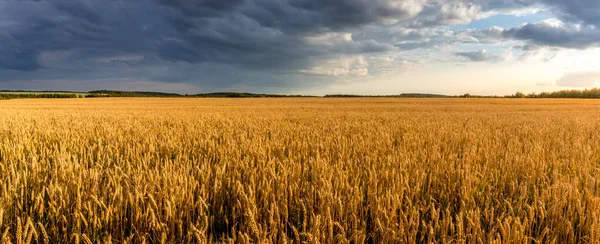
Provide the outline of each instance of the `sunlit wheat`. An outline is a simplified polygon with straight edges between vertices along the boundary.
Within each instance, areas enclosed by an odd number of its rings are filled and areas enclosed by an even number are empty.
[[[563,243],[600,243],[600,101],[589,100],[453,99],[339,99],[334,98],[230,99],[181,99],[108,98],[104,99],[41,99],[0,101],[0,232],[3,243],[216,243],[426,243],[506,243],[510,242]]]

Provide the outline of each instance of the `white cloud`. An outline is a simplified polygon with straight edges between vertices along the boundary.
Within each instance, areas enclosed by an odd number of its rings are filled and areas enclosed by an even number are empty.
[[[332,59],[324,61],[318,61],[314,66],[309,69],[300,70],[301,73],[312,74],[316,75],[329,76],[367,76],[369,73],[368,64],[363,56],[359,55],[355,56],[349,56]]]
[[[382,55],[368,58],[369,70],[369,74],[377,76],[395,75],[407,71],[416,70],[424,66],[424,64],[417,60],[413,60],[400,57],[396,56],[396,57],[389,55]]]
[[[437,26],[441,25],[446,26],[458,25],[470,23],[472,20],[479,19],[490,16],[490,14],[483,11],[481,5],[470,2],[453,0],[455,1],[438,1],[429,5],[427,9],[420,14],[411,24],[411,26],[416,27]]]
[[[304,37],[304,40],[307,44],[312,45],[333,45],[343,43],[351,42],[353,41],[351,33],[345,32],[340,33],[336,32],[329,32],[325,33],[313,35],[312,35]]]
[[[580,72],[575,72],[566,74],[556,82],[557,85],[565,87],[575,87],[586,88],[597,87],[600,83],[600,71],[582,71]]]

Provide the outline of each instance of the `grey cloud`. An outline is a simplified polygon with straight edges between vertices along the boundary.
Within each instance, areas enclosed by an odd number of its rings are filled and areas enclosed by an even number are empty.
[[[479,40],[486,43],[494,43],[496,42],[504,36],[504,29],[501,28],[496,26],[494,26],[487,29],[479,30],[469,30],[462,32],[467,34],[468,35],[472,36],[478,40]]]
[[[600,1],[594,0],[475,0],[478,4],[482,5],[484,10],[489,11],[496,11],[517,10],[523,8],[528,8],[543,9],[551,12],[558,17],[565,21],[580,23],[587,25],[600,25]]]
[[[341,20],[339,24],[332,20],[323,20],[323,16],[331,17],[342,13],[322,13],[323,9],[317,9],[306,2],[270,2],[266,8],[257,8],[257,4],[269,1],[258,1],[253,5],[241,5],[238,10],[220,18],[211,18],[176,16],[178,20],[173,23],[178,31],[177,38],[159,41],[159,55],[168,60],[175,61],[179,60],[196,63],[209,62],[221,62],[245,68],[258,69],[283,70],[289,72],[307,68],[311,59],[315,57],[336,55],[392,51],[394,47],[388,44],[383,44],[371,39],[348,40],[331,46],[325,46],[313,45],[304,41],[307,37],[332,33],[339,29],[343,29],[341,22],[349,26],[354,23]],[[360,25],[377,20],[359,17],[355,25]],[[302,26],[291,20],[298,19],[307,21]],[[356,5],[365,5],[366,1],[354,1]],[[341,7],[349,8],[357,6],[347,3]],[[281,19],[273,22],[270,18]],[[330,6],[331,11],[338,10]],[[333,3],[325,2],[325,6]]]
[[[540,22],[542,23],[528,24],[519,27],[506,30],[503,33],[504,37],[526,41],[530,44],[542,46],[557,47],[577,49],[585,49],[600,46],[600,30],[594,27],[582,26],[577,26],[566,23],[558,25],[547,22]]]
[[[547,20],[537,23],[529,23],[516,27],[508,29],[504,29],[497,27],[481,30],[469,30],[455,33],[455,35],[463,35],[473,37],[477,43],[496,43],[514,40],[525,42],[523,44],[515,45],[514,48],[526,51],[534,51],[543,47],[554,48],[581,49],[600,47],[600,29],[594,26],[577,24],[555,20]]]
[[[418,28],[436,26],[442,26],[466,24],[472,21],[472,20],[481,18],[485,16],[481,5],[470,1],[452,0],[454,1],[434,1],[430,4],[416,17],[411,21],[410,26],[414,28]]]
[[[393,0],[329,0],[323,1],[301,0],[227,0],[215,7],[212,1],[159,0],[164,4],[171,7],[180,13],[184,13],[184,17],[180,15],[173,16],[175,25],[189,26],[191,22],[189,17],[204,18],[217,16],[226,18],[237,15],[243,15],[257,22],[263,27],[277,29],[286,33],[299,33],[314,32],[341,31],[370,24],[384,24],[388,22],[395,22],[413,17],[419,13],[425,4],[426,0],[407,0],[403,1]]]
[[[532,52],[537,51],[541,49],[539,46],[530,44],[525,44],[527,45],[514,45],[513,48],[515,49],[519,49],[526,52]]]
[[[500,29],[500,34],[498,34],[496,28],[491,28],[487,30],[465,30],[453,31],[441,29],[431,29],[427,35],[421,36],[421,38],[412,38],[407,41],[403,41],[394,45],[401,50],[426,49],[432,48],[439,49],[455,45],[466,44],[478,45],[481,44],[496,44],[502,41],[502,37],[497,37],[502,35],[502,29]]]
[[[434,0],[429,2],[425,10],[420,13],[413,24],[415,26],[454,25],[467,23],[473,20],[492,15],[495,13],[505,13],[518,12],[524,9],[530,9],[530,11],[541,10],[550,12],[565,22],[596,26],[600,25],[600,1],[594,0],[572,0],[568,1],[562,0],[448,0]]]
[[[94,12],[90,6],[87,6],[85,1],[54,1],[54,5],[56,9],[64,11],[72,16],[80,19],[85,20],[91,23],[99,24],[102,20],[100,16]]]
[[[586,25],[595,25],[600,27],[600,1],[596,0],[543,0],[544,2],[553,7],[558,14],[564,19],[570,21],[581,22]]]
[[[244,0],[157,0],[162,4],[173,7],[179,10],[184,14],[190,16],[208,16],[213,17],[222,15],[227,12],[244,3]]]
[[[551,12],[563,22],[560,24],[552,23],[547,21],[536,23],[530,23],[514,28],[506,30],[502,33],[504,38],[520,40],[526,41],[529,45],[578,49],[586,49],[600,46],[600,1],[596,0],[572,0],[568,1],[560,0],[512,0],[510,5],[533,6],[538,6],[546,9]]]
[[[58,0],[54,1],[0,1],[0,81],[42,79],[107,79],[131,76],[143,80],[170,82],[185,82],[209,89],[228,87],[263,86],[280,88],[297,86],[299,71],[312,69],[321,61],[339,57],[365,55],[380,56],[416,49],[434,48],[463,44],[493,44],[508,40],[521,40],[529,46],[551,46],[583,49],[598,46],[598,12],[600,7],[596,1],[586,0],[561,1],[555,0],[335,0],[141,0],[134,1],[116,0],[111,1],[87,0],[77,1]],[[534,6],[543,6],[551,9],[566,24],[561,27],[547,26],[542,23],[530,24],[507,30],[499,29],[452,31],[445,26],[467,23],[494,13]],[[489,61],[500,58],[486,53],[474,52],[462,52],[453,54],[469,61]],[[364,66],[375,67],[382,60],[366,59]],[[398,62],[390,62],[389,67],[396,67]]]
[[[44,52],[62,50],[81,50],[87,52],[79,54],[79,58],[93,58],[105,56],[116,55],[127,52],[141,52],[147,48],[144,32],[127,19],[114,17],[123,14],[123,10],[100,4],[91,6],[82,2],[74,2],[56,1],[54,2],[14,2],[4,8],[0,20],[5,18],[14,20],[17,24],[4,29],[1,35],[4,43],[12,44],[0,46],[0,52],[8,55],[0,56],[1,63],[7,63],[12,62],[14,56],[18,56],[22,59],[29,59],[22,62],[32,64],[27,69],[34,70],[42,67],[36,59]],[[103,21],[102,16],[98,14],[86,15],[95,11],[107,15],[107,21]],[[17,68],[9,65],[1,65],[0,69],[13,69]],[[28,55],[20,55],[24,52]]]
[[[410,50],[424,48],[430,48],[437,44],[436,43],[428,41],[423,41],[425,42],[407,42],[394,45],[399,48],[401,50]]]
[[[536,0],[495,0],[483,1],[479,0],[481,1],[476,1],[483,5],[488,9],[509,9],[525,7],[532,5],[540,1]]]
[[[0,58],[0,67],[7,69],[25,71],[30,71],[37,70],[40,66],[36,60],[37,52],[32,50],[11,49],[13,50],[0,50],[0,56],[3,58]]]
[[[425,4],[425,0],[406,0],[402,1],[392,0],[327,0],[323,1],[303,0],[290,0],[290,4],[294,7],[318,13],[319,14],[321,23],[328,23],[325,25],[336,29],[348,26],[356,27],[360,25],[379,22],[404,20],[414,16],[420,12]]]
[[[489,54],[485,49],[484,49],[477,51],[473,51],[455,52],[454,54],[458,57],[462,58],[464,61],[475,62],[494,62],[499,61],[503,58],[502,57],[498,55]]]

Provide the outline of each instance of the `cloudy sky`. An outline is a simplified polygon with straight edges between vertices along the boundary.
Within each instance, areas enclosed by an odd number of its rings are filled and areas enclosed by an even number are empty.
[[[51,90],[69,90],[84,91],[96,89],[145,90],[185,93],[228,91],[323,95],[332,93],[361,94],[395,94],[409,92],[497,95],[511,94],[517,91],[535,92],[600,86],[600,1],[596,0],[257,0],[72,0],[31,1],[0,0],[0,89]]]

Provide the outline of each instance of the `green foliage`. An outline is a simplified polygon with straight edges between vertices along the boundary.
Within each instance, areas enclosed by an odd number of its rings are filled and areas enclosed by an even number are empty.
[[[551,92],[542,92],[538,94],[532,93],[525,95],[524,93],[518,92],[513,95],[507,97],[518,98],[600,98],[600,88],[590,88],[592,89],[576,90],[563,90]]]
[[[513,96],[513,97],[518,98],[525,98],[526,96],[524,93],[520,92],[516,92]]]
[[[78,98],[80,95],[73,93],[0,93],[0,100],[12,99],[25,98]]]
[[[102,97],[181,97],[182,95],[181,94],[171,93],[154,92],[142,91],[125,91],[105,90],[93,90],[95,91],[90,91],[88,95],[86,96],[87,98]]]
[[[356,97],[384,97],[395,98],[393,97],[402,98],[448,98],[452,96],[450,96],[437,94],[414,93],[401,93],[403,94],[395,95],[380,95],[376,96],[370,95],[362,95],[342,94],[335,94],[325,95],[325,97],[331,98]]]
[[[90,91],[86,97],[92,98],[97,97],[185,97],[202,97],[225,98],[246,98],[269,97],[304,97],[299,95],[290,95],[268,94],[240,93],[230,92],[205,93],[201,94],[189,95],[188,94],[184,95],[173,93],[149,92],[144,92],[134,91],[130,92],[126,91],[102,90],[98,90],[94,91]]]
[[[313,97],[311,96],[295,95],[291,95],[269,94],[261,94],[247,93],[225,92],[218,92],[214,93],[208,93],[192,95],[194,97],[203,97],[224,98],[249,98],[280,97]]]

